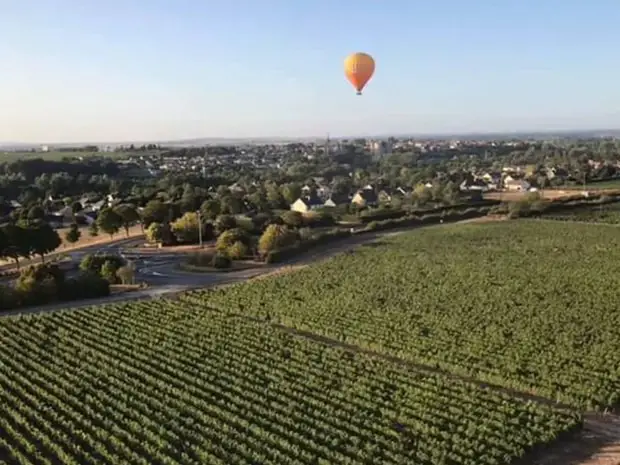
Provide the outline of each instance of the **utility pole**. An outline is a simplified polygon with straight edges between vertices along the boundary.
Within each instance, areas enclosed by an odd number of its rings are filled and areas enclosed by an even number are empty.
[[[198,223],[199,239],[199,248],[203,248],[202,228],[202,219],[200,210],[198,210],[196,211]]]

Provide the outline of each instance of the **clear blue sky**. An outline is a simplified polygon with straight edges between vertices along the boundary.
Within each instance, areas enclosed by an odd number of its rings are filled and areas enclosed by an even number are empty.
[[[527,130],[620,127],[620,0],[245,0],[22,0],[3,2],[0,21],[0,141],[52,142],[57,141],[111,141],[208,137],[359,135],[369,134]],[[358,97],[343,76],[343,57],[354,51],[365,51],[376,57],[377,70],[363,97]]]

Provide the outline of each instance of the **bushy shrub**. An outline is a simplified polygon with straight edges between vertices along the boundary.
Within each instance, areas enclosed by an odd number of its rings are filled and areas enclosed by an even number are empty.
[[[232,262],[230,258],[225,254],[221,253],[218,253],[214,254],[211,261],[211,265],[213,268],[222,269],[230,268],[232,264]]]

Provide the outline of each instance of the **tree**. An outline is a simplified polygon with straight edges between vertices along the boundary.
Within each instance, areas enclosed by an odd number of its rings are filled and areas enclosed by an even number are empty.
[[[145,233],[147,241],[154,244],[161,243],[163,239],[163,225],[164,224],[160,223],[152,222],[146,229]]]
[[[290,183],[282,186],[281,191],[283,196],[285,200],[289,205],[295,202],[301,195],[301,188],[298,184],[294,183]]]
[[[91,223],[89,227],[89,232],[90,236],[94,237],[98,236],[99,232],[99,229],[97,225],[96,221],[95,221]]]
[[[127,204],[118,205],[115,209],[115,211],[121,219],[121,223],[125,230],[127,236],[129,236],[129,227],[139,221],[140,217],[136,209],[133,205]]]
[[[303,224],[303,215],[299,212],[293,210],[285,212],[280,216],[285,224],[290,227],[297,228],[301,227]]]
[[[122,219],[118,213],[114,209],[110,208],[106,208],[101,210],[96,220],[98,228],[102,231],[110,235],[111,239],[117,233],[122,225]]]
[[[261,236],[258,243],[258,251],[261,256],[265,256],[271,251],[293,245],[297,239],[297,234],[286,226],[282,225],[272,224],[267,227],[265,231]]]
[[[168,216],[169,212],[168,206],[159,200],[152,200],[147,203],[142,212],[142,220],[145,227],[148,227],[151,223],[155,222],[162,223],[169,220]]]
[[[10,223],[3,226],[2,230],[5,246],[3,250],[3,256],[10,258],[14,260],[18,269],[20,268],[19,258],[28,258],[30,255],[30,247],[28,235],[25,232],[24,228],[14,224]]]
[[[83,206],[82,205],[79,201],[76,201],[71,204],[71,208],[74,219],[76,215],[83,210]]]
[[[187,212],[180,218],[170,224],[170,228],[177,240],[181,243],[186,243],[186,244],[199,242],[199,218],[197,212]]]
[[[45,218],[45,212],[44,210],[41,206],[37,205],[32,207],[28,210],[28,212],[27,217],[29,221],[37,221],[44,220]]]
[[[77,242],[80,238],[81,237],[81,233],[76,223],[72,223],[70,226],[69,230],[65,233],[65,238],[67,242],[72,243],[72,244]]]
[[[200,207],[200,211],[203,218],[208,219],[215,219],[220,212],[220,201],[213,199],[208,199],[203,202]]]
[[[225,231],[218,237],[216,244],[216,250],[220,252],[227,252],[229,248],[237,242],[241,242],[249,248],[251,240],[247,232],[239,228],[236,228]]]
[[[233,260],[240,260],[248,256],[249,251],[249,247],[245,243],[241,241],[236,241],[229,247],[226,252],[228,257]]]
[[[53,251],[61,245],[61,240],[57,231],[52,228],[47,222],[42,222],[34,226],[27,229],[27,235],[29,239],[30,250],[32,253],[41,257],[41,261],[44,262],[45,255]]]
[[[230,215],[221,215],[216,218],[215,226],[216,234],[219,235],[228,230],[233,229],[237,227],[237,222],[234,216]]]
[[[106,260],[101,267],[100,272],[101,277],[107,280],[112,284],[115,284],[117,281],[117,277],[116,273],[119,268],[116,263],[110,260]]]

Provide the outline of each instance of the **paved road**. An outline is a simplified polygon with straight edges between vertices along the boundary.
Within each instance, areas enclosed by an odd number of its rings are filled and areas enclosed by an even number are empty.
[[[82,307],[104,303],[129,300],[154,298],[198,288],[205,288],[240,282],[289,267],[309,264],[352,249],[359,246],[385,238],[398,235],[416,228],[407,227],[401,229],[357,235],[315,248],[310,251],[278,264],[259,266],[251,269],[227,272],[215,272],[193,273],[181,271],[178,266],[185,258],[184,254],[164,254],[132,251],[128,246],[139,243],[144,239],[132,239],[98,248],[101,252],[118,253],[133,261],[136,267],[136,281],[145,282],[151,287],[144,290],[125,293],[100,299],[85,300],[21,309],[10,312],[4,312],[0,316],[36,313],[64,309]],[[75,252],[72,257],[77,260],[93,250]],[[460,221],[459,223],[477,222],[478,219]],[[447,225],[435,225],[431,227],[442,227]]]
[[[150,287],[140,291],[128,292],[104,298],[75,301],[27,308],[2,313],[0,317],[21,314],[28,314],[82,307],[129,300],[156,298],[180,292],[198,288],[205,288],[240,282],[282,269],[289,267],[309,264],[373,241],[383,237],[387,237],[401,233],[412,228],[402,229],[404,230],[364,234],[345,239],[320,247],[281,263],[270,265],[264,265],[244,270],[225,272],[215,272],[193,273],[181,271],[177,265],[186,258],[181,254],[158,254],[141,253],[132,251],[126,246],[136,243],[136,239],[129,240],[120,245],[116,244],[106,247],[107,252],[120,254],[133,261],[136,266],[136,280],[146,282]],[[76,252],[71,256],[76,260],[81,259],[87,252]]]

